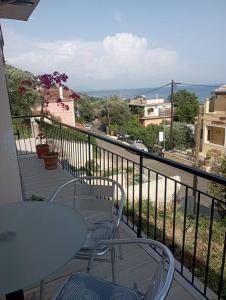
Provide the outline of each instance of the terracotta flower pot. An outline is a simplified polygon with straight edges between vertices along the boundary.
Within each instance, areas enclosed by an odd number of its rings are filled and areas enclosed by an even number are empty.
[[[36,145],[36,150],[38,157],[38,158],[42,158],[43,156],[44,155],[48,153],[49,151],[49,145],[47,144],[40,144]]]
[[[56,169],[57,167],[57,165],[58,153],[52,153],[50,152],[46,154],[42,157],[44,161],[45,167],[45,168],[49,170]]]

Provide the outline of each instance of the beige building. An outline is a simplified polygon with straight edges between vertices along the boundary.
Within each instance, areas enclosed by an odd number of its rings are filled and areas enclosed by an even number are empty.
[[[165,121],[165,122],[170,123],[171,121],[171,103],[166,101],[164,100],[166,99],[146,99],[142,97],[134,99],[130,99],[129,105],[132,112],[139,114],[141,123],[146,127],[147,126],[151,124],[155,124],[158,125]]]
[[[205,101],[202,114],[202,119],[201,142],[201,146],[200,150],[203,157],[207,156],[209,150],[213,150],[220,153],[225,154],[226,152],[226,93],[226,85],[223,85],[214,91],[214,95],[212,97]]]

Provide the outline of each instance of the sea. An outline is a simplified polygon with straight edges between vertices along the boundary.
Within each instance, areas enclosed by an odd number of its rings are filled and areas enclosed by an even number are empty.
[[[168,99],[171,92],[171,88],[170,86],[166,86],[161,88],[156,87],[148,88],[126,89],[101,90],[89,91],[82,92],[87,95],[99,98],[107,98],[112,96],[115,95],[125,99],[127,99],[142,95],[146,97],[146,98],[153,99],[161,98]],[[214,85],[202,86],[189,86],[180,84],[176,86],[175,91],[175,92],[181,90],[185,89],[190,92],[192,92],[196,94],[200,102],[206,101],[205,100],[205,99],[210,97],[213,93],[215,89],[219,87],[220,85],[212,86]]]

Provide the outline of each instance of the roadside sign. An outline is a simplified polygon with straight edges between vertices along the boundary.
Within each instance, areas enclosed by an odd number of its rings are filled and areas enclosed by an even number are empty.
[[[163,142],[164,140],[164,132],[162,131],[160,132],[159,133],[159,142]]]

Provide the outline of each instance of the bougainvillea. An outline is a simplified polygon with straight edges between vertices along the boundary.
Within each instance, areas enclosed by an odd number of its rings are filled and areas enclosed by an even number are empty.
[[[69,90],[69,88],[64,84],[67,82],[68,76],[64,73],[60,73],[56,71],[51,74],[46,74],[38,75],[34,81],[29,80],[25,80],[21,82],[20,86],[18,87],[18,91],[21,96],[26,93],[28,93],[32,91],[33,90],[39,91],[41,95],[42,99],[41,106],[41,112],[42,116],[46,112],[49,103],[45,96],[48,95],[51,88],[61,87],[65,90]],[[59,105],[65,110],[69,110],[69,106],[67,104],[63,103],[61,97],[56,97],[55,102]],[[77,101],[80,97],[76,92],[72,91],[70,95],[69,96],[70,98]]]
[[[20,85],[18,88],[18,92],[22,97],[26,93],[31,93],[35,91],[39,93],[41,97],[41,116],[40,120],[37,119],[36,121],[39,127],[39,132],[36,138],[37,140],[38,138],[41,145],[45,137],[46,139],[43,126],[44,116],[48,114],[48,109],[49,99],[51,96],[51,100],[56,102],[58,106],[61,106],[63,110],[69,111],[69,106],[63,102],[61,98],[59,97],[58,93],[54,93],[54,95],[52,98],[51,92],[52,88],[54,90],[58,88],[69,91],[69,88],[64,84],[67,82],[68,76],[64,73],[60,74],[60,73],[56,71],[51,74],[45,74],[36,76],[34,80],[27,80],[21,81]],[[71,93],[66,96],[76,101],[80,98],[79,94],[71,90]]]

